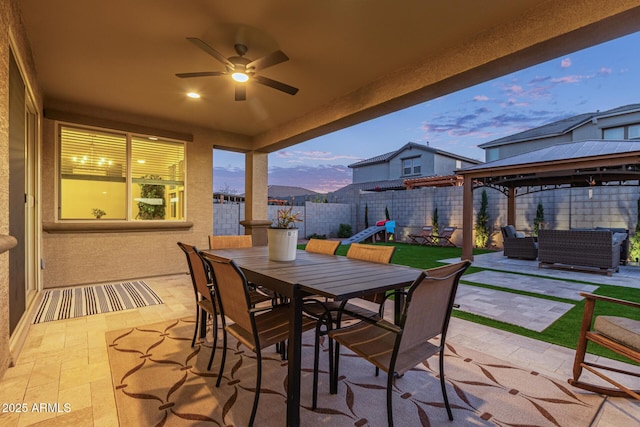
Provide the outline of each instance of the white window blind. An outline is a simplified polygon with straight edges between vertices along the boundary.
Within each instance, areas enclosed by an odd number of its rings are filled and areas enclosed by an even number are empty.
[[[71,127],[60,127],[60,145],[61,149],[60,156],[61,174],[63,179],[74,179],[97,180],[122,182],[126,181],[126,143],[126,135],[76,129]]]

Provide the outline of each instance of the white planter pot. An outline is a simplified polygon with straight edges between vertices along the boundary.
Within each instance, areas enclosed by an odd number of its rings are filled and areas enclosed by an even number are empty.
[[[282,229],[268,228],[268,245],[269,259],[275,261],[291,261],[295,260],[297,247],[298,235],[298,229]]]

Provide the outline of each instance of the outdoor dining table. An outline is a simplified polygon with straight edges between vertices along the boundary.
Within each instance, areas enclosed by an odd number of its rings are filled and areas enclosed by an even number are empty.
[[[273,261],[269,259],[267,246],[237,249],[219,249],[202,251],[204,256],[211,253],[234,260],[250,282],[258,283],[263,286],[290,299],[290,321],[288,355],[287,426],[300,426],[301,353],[302,327],[302,299],[312,295],[341,300],[360,297],[369,294],[407,287],[417,278],[421,270],[400,265],[375,263],[339,256],[310,253],[298,249],[295,261]],[[401,313],[400,299],[395,299],[395,313]]]

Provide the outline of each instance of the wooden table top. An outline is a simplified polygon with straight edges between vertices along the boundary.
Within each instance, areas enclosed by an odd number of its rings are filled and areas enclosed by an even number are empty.
[[[202,255],[212,254],[233,259],[242,270],[250,281],[255,282],[287,295],[287,289],[297,283],[303,292],[314,295],[318,295],[339,300],[353,298],[365,295],[409,286],[419,275],[421,270],[400,265],[376,263],[352,259],[342,256],[327,255],[311,253],[301,250],[297,251],[296,260],[284,262],[269,260],[267,247],[254,247],[250,248],[204,250]]]

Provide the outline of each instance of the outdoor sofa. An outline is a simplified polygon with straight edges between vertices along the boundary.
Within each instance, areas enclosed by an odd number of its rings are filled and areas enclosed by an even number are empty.
[[[604,273],[610,275],[618,270],[620,262],[620,246],[626,237],[625,233],[615,233],[607,229],[598,230],[540,230],[538,237],[538,255],[539,267],[577,268]]]

